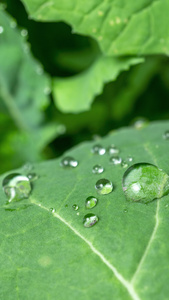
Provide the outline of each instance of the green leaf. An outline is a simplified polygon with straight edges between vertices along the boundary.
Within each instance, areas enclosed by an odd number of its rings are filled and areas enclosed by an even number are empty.
[[[154,54],[156,53],[169,54],[169,21],[168,17],[169,5],[169,0],[158,1],[146,0],[133,1],[135,0],[121,1],[117,0],[113,1],[87,0],[85,2],[81,0],[47,1],[39,0],[35,1],[31,0],[22,0],[29,14],[33,19],[41,21],[64,21],[73,26],[73,31],[81,34],[90,36],[96,39],[100,45],[102,51],[108,55],[113,55]]]
[[[57,123],[46,125],[45,114],[45,110],[50,102],[49,94],[51,82],[49,78],[44,72],[39,63],[32,57],[24,36],[26,32],[25,30],[19,31],[14,20],[7,15],[1,8],[0,10],[0,24],[1,28],[0,41],[0,113],[2,122],[0,132],[2,136],[0,151],[1,157],[4,157],[4,165],[2,169],[8,168],[12,166],[16,166],[16,161],[15,156],[19,158],[17,163],[22,163],[26,160],[38,160],[42,157],[41,152],[46,145],[59,134],[59,128]],[[8,153],[11,157],[9,158]]]
[[[0,293],[1,299],[52,299],[109,299],[132,300],[167,299],[169,293],[168,280],[169,272],[167,266],[169,258],[169,246],[168,242],[169,236],[168,224],[169,212],[169,196],[165,196],[148,204],[128,202],[122,190],[122,178],[126,169],[118,165],[110,165],[109,160],[109,153],[101,156],[90,152],[94,142],[86,142],[64,154],[74,157],[80,162],[76,168],[68,169],[60,167],[60,159],[48,161],[35,165],[33,170],[39,177],[33,184],[33,189],[29,198],[16,203],[6,204],[6,198],[1,188],[0,192],[1,206],[1,248],[0,263],[1,267],[0,278],[2,287]],[[169,173],[168,160],[168,145],[169,141],[163,138],[163,134],[169,127],[169,121],[153,123],[143,129],[125,128],[113,132],[106,137],[100,140],[101,144],[106,147],[113,143],[120,149],[120,156],[125,160],[130,155],[133,159],[133,163],[145,162],[155,164],[158,168],[162,168],[164,172]],[[100,217],[98,223],[90,228],[83,227],[83,216],[91,212],[85,208],[85,199],[89,196],[95,196],[99,203],[90,211]],[[114,189],[109,195],[99,195],[95,189],[96,181],[104,177],[112,181]],[[100,163],[105,169],[103,174],[98,175],[92,173],[92,165]],[[71,207],[75,204],[80,207],[77,212]],[[21,169],[16,171],[24,174],[25,170]],[[0,177],[1,183],[5,175]]]
[[[128,70],[130,66],[137,64],[144,61],[142,58],[110,58],[102,56],[99,56],[89,69],[82,73],[78,75],[71,77],[60,79],[56,78],[53,83],[53,91],[54,93],[56,106],[63,112],[69,112],[78,113],[90,109],[91,105],[94,100],[95,96],[100,94],[102,91],[105,83],[115,80],[121,71]]]

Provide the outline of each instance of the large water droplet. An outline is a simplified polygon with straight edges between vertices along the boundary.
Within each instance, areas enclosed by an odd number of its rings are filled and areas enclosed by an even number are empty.
[[[106,151],[106,150],[102,145],[98,144],[96,145],[94,145],[91,151],[93,151],[91,152],[95,154],[104,155]]]
[[[86,199],[86,203],[85,204],[87,205],[85,205],[87,209],[90,209],[96,206],[98,201],[97,198],[94,197],[94,196],[90,196]]]
[[[84,227],[91,227],[97,223],[99,219],[98,218],[95,214],[89,213],[91,214],[86,214],[84,217],[83,221]]]
[[[64,157],[61,162],[60,165],[63,167],[70,167],[74,168],[77,167],[78,163],[79,162],[72,157]]]
[[[168,130],[166,131],[165,131],[164,135],[163,133],[163,138],[167,140],[169,140],[169,130]]]
[[[76,204],[75,203],[72,207],[76,212],[79,208],[80,207]]]
[[[98,193],[104,195],[111,193],[113,189],[113,185],[112,182],[107,179],[103,179],[105,178],[98,180],[96,183],[95,187]]]
[[[112,145],[108,147],[107,152],[111,155],[117,155],[119,152],[119,150],[116,146]]]
[[[18,173],[13,173],[5,177],[2,183],[3,189],[8,199],[8,202],[10,202],[13,200],[18,201],[23,199],[28,198],[31,191],[31,185],[28,177],[20,174]]]
[[[92,170],[93,173],[96,174],[100,174],[104,172],[104,168],[100,165],[95,165]]]
[[[110,159],[110,163],[116,165],[118,165],[122,163],[122,158],[118,156],[112,156]]]
[[[128,168],[124,174],[123,179],[123,190],[128,201],[138,201],[144,203],[148,203],[155,199],[160,198],[165,195],[169,193],[169,176],[156,166],[151,164],[145,163],[137,163],[139,164],[135,164]]]

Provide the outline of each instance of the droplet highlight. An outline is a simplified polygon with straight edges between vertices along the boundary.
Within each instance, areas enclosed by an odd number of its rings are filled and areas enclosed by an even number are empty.
[[[148,203],[165,195],[169,193],[169,176],[155,165],[147,163],[137,163],[139,164],[135,164],[128,168],[124,174],[123,179],[123,184],[122,182],[124,192],[127,200],[131,202],[137,202]]]
[[[95,214],[89,213],[91,214],[87,214],[84,216],[83,223],[84,227],[88,227],[87,228],[94,226],[99,220],[99,219]]]
[[[2,183],[3,189],[8,199],[8,202],[14,201],[18,201],[29,197],[31,190],[31,185],[28,177],[18,173],[14,173],[7,175],[4,179]]]
[[[97,165],[93,166],[92,172],[95,174],[100,174],[104,172],[104,168],[100,165]]]
[[[78,161],[76,160],[72,157],[66,156],[68,157],[64,157],[61,162],[60,165],[63,167],[67,167],[65,168],[69,167],[74,168],[78,166]]]
[[[0,27],[0,33],[1,35],[4,31],[4,29],[1,25]]]
[[[98,180],[96,183],[95,187],[98,193],[102,195],[105,195],[111,193],[113,189],[113,185],[112,182],[107,179],[103,179],[105,178]]]
[[[27,176],[31,182],[37,180],[38,179],[38,175],[35,173],[31,173],[27,174]]]
[[[90,196],[86,198],[86,200],[85,205],[87,209],[92,209],[93,208],[97,205],[98,199],[93,196]]]

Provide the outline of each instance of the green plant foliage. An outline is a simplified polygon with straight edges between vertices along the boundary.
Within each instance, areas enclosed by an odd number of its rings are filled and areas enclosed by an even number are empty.
[[[126,199],[122,189],[122,178],[126,169],[119,165],[113,165],[109,163],[110,154],[98,155],[91,152],[94,142],[87,142],[69,151],[64,155],[74,157],[80,164],[74,168],[64,168],[60,166],[61,159],[54,160],[32,165],[33,171],[38,175],[38,179],[33,182],[33,191],[28,199],[6,205],[6,198],[1,187],[0,191],[1,207],[1,250],[0,261],[1,269],[0,276],[1,282],[0,299],[7,299],[56,299],[105,299],[137,300],[162,299],[168,299],[169,289],[167,282],[169,274],[166,263],[169,259],[168,241],[169,235],[168,227],[169,201],[169,196],[165,196],[148,204],[129,202]],[[153,123],[139,130],[134,128],[125,128],[115,131],[98,142],[106,148],[111,144],[115,144],[120,150],[119,156],[124,160],[129,156],[134,160],[128,164],[143,162],[153,164],[169,174],[168,157],[168,146],[169,140],[163,138],[164,133],[169,127],[169,121]],[[83,217],[90,212],[85,207],[85,199],[90,196],[98,198],[98,204],[90,211],[100,219],[92,228],[83,227]],[[109,195],[99,195],[95,188],[96,181],[102,178],[112,181],[114,189]],[[92,166],[99,163],[106,169],[103,174],[92,174]],[[80,207],[77,211],[71,207],[75,204]],[[16,171],[25,174],[25,168]],[[1,185],[5,175],[0,177]]]
[[[45,124],[45,110],[50,102],[49,96],[50,88],[50,79],[43,71],[42,67],[38,63],[31,55],[29,50],[29,46],[26,42],[24,37],[28,32],[24,29],[19,31],[14,20],[9,17],[4,11],[0,10],[0,25],[3,31],[0,35],[0,111],[1,125],[0,132],[2,137],[1,141],[0,154],[7,153],[6,159],[1,166],[1,173],[7,163],[8,168],[15,167],[16,157],[20,157],[19,162],[22,163],[26,160],[39,160],[41,157],[41,152],[46,145],[59,134],[59,128],[57,122]]]
[[[101,94],[103,89],[104,84],[110,81],[114,81],[122,70],[128,70],[130,66],[143,62],[143,58],[111,58],[105,57],[101,55],[96,60],[90,68],[86,71],[75,76],[61,79],[58,78],[54,79],[53,86],[53,90],[55,98],[56,106],[63,112],[69,112],[78,113],[89,109],[96,95]]]
[[[169,4],[169,0],[158,1],[148,0],[142,0],[134,1],[135,0],[124,1],[120,0],[110,1],[97,0],[93,1],[89,0],[85,1],[80,0],[48,1],[39,0],[35,1],[31,0],[23,0],[24,3],[31,17],[36,20],[43,21],[64,21],[73,26],[74,32],[90,36],[96,39],[100,45],[102,51],[108,55],[114,55],[153,54],[157,53],[168,54],[169,52],[169,42],[168,38],[169,34],[169,21],[168,16]]]

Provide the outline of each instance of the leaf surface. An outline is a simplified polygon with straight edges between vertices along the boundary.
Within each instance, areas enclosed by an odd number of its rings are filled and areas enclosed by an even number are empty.
[[[94,100],[95,96],[101,94],[105,83],[110,81],[114,81],[123,70],[127,70],[133,65],[140,63],[144,61],[142,58],[111,58],[100,55],[88,70],[78,75],[72,77],[64,78],[58,78],[54,79],[53,84],[53,91],[54,93],[56,106],[62,111],[67,113],[69,112],[78,113],[90,109],[91,105]]]
[[[169,0],[165,0],[161,1],[157,0],[140,0],[136,1],[132,0],[127,1],[119,0],[110,1],[96,0],[86,0],[85,5],[83,0],[46,1],[40,0],[35,1],[31,0],[23,0],[22,2],[24,3],[31,17],[36,20],[43,21],[64,21],[71,25],[72,25],[74,32],[90,36],[96,39],[100,45],[102,51],[108,55],[111,55],[152,54],[156,53],[169,54],[169,21],[168,16],[169,4]]]
[[[0,299],[55,299],[57,294],[57,299],[112,299],[133,300],[167,299],[169,291],[168,282],[169,271],[167,265],[169,257],[169,248],[168,244],[169,234],[168,228],[169,202],[169,196],[153,201],[147,205],[140,203],[133,203],[127,202],[122,190],[122,179],[125,169],[118,165],[114,166],[109,163],[109,154],[99,156],[90,152],[94,142],[87,142],[69,151],[65,155],[74,156],[79,162],[78,168],[70,169],[60,167],[60,159],[48,161],[34,165],[33,171],[38,174],[39,179],[33,182],[33,189],[29,199],[5,205],[6,199],[1,187],[0,194],[1,203],[0,212],[1,232],[0,262],[1,266],[0,277],[2,286],[0,293]],[[133,157],[133,163],[145,162],[155,164],[169,174],[168,159],[168,140],[163,139],[163,134],[169,127],[169,121],[153,123],[143,129],[125,128],[113,132],[99,142],[106,147],[114,143],[120,150],[120,155],[124,160],[129,155]],[[95,189],[95,182],[101,178],[105,178],[113,181],[114,189],[109,195],[98,195]],[[90,228],[83,228],[83,216],[90,212],[96,214],[99,218],[99,222]],[[85,199],[89,196],[96,196],[98,200],[98,205],[89,212],[85,207]],[[104,166],[105,170],[103,174],[97,175],[92,173],[92,166],[99,163]],[[79,211],[73,210],[72,205],[79,205]],[[21,169],[16,170],[24,174],[25,170]],[[0,177],[1,183],[5,175]],[[14,205],[15,210],[11,211]]]

